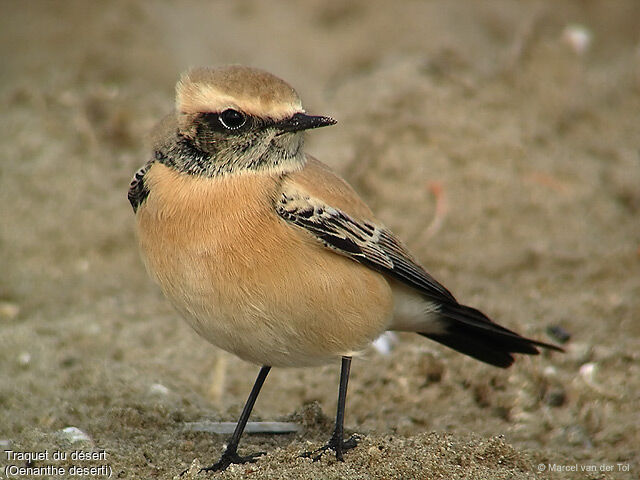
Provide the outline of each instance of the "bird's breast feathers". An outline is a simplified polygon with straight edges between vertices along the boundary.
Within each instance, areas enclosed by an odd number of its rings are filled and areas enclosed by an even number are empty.
[[[393,305],[390,287],[383,276],[345,257],[326,249],[311,235],[280,217],[276,211],[276,205],[282,195],[282,178],[265,175],[241,175],[214,179],[182,174],[162,164],[153,163],[145,173],[144,184],[149,193],[137,211],[138,237],[147,269],[171,301],[197,332],[218,346],[254,363],[277,365],[317,364],[361,349],[389,326]]]

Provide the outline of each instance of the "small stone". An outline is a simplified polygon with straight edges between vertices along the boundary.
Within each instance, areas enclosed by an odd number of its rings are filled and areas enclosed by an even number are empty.
[[[564,344],[570,340],[571,334],[564,329],[564,328],[559,325],[550,325],[546,330],[548,335],[553,339],[559,343]]]
[[[165,386],[159,383],[154,383],[156,384],[152,384],[149,388],[149,393],[153,395],[162,396],[167,396],[170,392],[170,390]]]
[[[596,370],[596,364],[591,362],[592,363],[586,363],[581,366],[579,370],[580,376],[589,384],[593,384],[594,382]]]
[[[564,429],[564,433],[566,440],[569,445],[580,446],[584,448],[592,448],[593,444],[590,439],[588,434],[585,429],[585,428],[580,425],[570,425]]]
[[[428,363],[425,369],[425,373],[426,379],[428,383],[437,383],[441,381],[443,377],[445,369],[444,365],[440,361],[433,360]]]
[[[187,470],[183,472],[178,476],[173,476],[174,480],[178,480],[186,478],[199,478],[199,473],[202,468],[198,458],[195,458],[192,462]]]
[[[92,443],[92,441],[88,434],[76,427],[67,427],[58,432],[58,436],[63,440],[68,442],[72,444],[79,443]]]
[[[398,341],[396,335],[392,332],[385,332],[375,340],[372,345],[377,351],[383,355],[389,355],[393,349]]]
[[[25,367],[29,365],[31,362],[31,358],[32,360],[31,354],[28,352],[23,352],[19,354],[18,358],[18,362],[21,366]]]
[[[78,361],[78,359],[72,356],[67,356],[60,361],[60,366],[64,368],[69,368],[76,364]]]
[[[76,262],[76,267],[79,272],[84,272],[82,273],[89,271],[90,265],[89,261],[86,259],[81,259]]]
[[[553,388],[548,391],[545,396],[544,400],[547,405],[554,407],[560,407],[565,403],[566,399],[566,391],[561,387]]]
[[[17,304],[9,302],[0,302],[0,318],[11,320],[17,317],[20,312],[20,308]]]
[[[593,36],[591,32],[586,26],[578,24],[570,24],[565,27],[563,31],[562,37],[565,43],[577,54],[581,55],[587,52],[591,44]]]

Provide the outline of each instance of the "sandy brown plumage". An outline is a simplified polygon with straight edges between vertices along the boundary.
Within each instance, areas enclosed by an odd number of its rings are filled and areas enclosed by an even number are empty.
[[[198,333],[216,345],[254,363],[276,366],[302,366],[328,362],[363,349],[390,325],[393,304],[389,285],[381,275],[326,249],[279,218],[273,207],[282,187],[282,179],[257,175],[232,176],[215,180],[184,175],[156,162],[144,177],[150,193],[138,214],[139,239],[147,268],[167,296]],[[329,198],[341,203],[344,187],[336,176],[335,188],[328,187]]]
[[[537,347],[559,348],[523,337],[499,325],[474,308],[460,304],[447,289],[429,275],[398,238],[380,222],[352,188],[325,165],[303,153],[303,131],[336,123],[332,118],[306,115],[295,91],[287,83],[262,70],[235,66],[214,69],[193,69],[181,77],[176,90],[176,110],[156,128],[153,157],[135,175],[128,196],[136,214],[139,243],[147,269],[176,308],[198,333],[215,345],[263,367],[235,431],[220,461],[207,469],[220,471],[232,463],[254,462],[255,456],[239,457],[236,449],[248,416],[271,366],[308,366],[343,359],[336,425],[331,441],[316,453],[331,448],[341,460],[343,451],[356,445],[353,441],[344,441],[342,428],[350,359],[386,330],[413,331],[484,362],[504,368],[513,364],[513,353],[538,354]]]
[[[236,108],[247,113],[255,115],[263,115],[267,114],[274,119],[284,118],[302,110],[302,105],[300,99],[294,89],[287,83],[268,72],[258,69],[237,65],[221,68],[195,68],[183,73],[176,87],[176,111],[184,113],[193,113],[222,111],[228,108]]]

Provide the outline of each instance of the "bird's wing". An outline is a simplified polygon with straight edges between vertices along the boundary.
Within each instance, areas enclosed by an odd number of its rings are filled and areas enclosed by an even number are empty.
[[[429,301],[422,325],[417,318],[414,331],[463,353],[490,364],[505,368],[514,362],[513,353],[537,354],[540,347],[563,351],[559,347],[523,337],[495,323],[480,311],[458,303],[449,291],[428,274],[413,258],[405,246],[373,216],[370,210],[347,183],[318,161],[310,159],[303,170],[285,177],[279,196],[275,200],[275,207],[279,216],[295,228],[300,228],[327,248],[391,277],[408,286]],[[437,312],[436,324],[428,313]]]
[[[328,248],[366,266],[396,279],[435,300],[457,303],[452,294],[425,271],[412,257],[405,246],[387,229],[375,220],[369,209],[348,184],[319,162],[311,159],[303,171],[293,175],[283,183],[281,194],[276,203],[275,208],[280,217],[290,224],[303,229]]]

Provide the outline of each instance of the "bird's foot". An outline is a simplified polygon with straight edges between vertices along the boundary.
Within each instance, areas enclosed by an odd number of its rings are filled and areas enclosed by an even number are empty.
[[[358,443],[359,437],[357,434],[350,437],[348,440],[344,441],[342,438],[335,435],[331,437],[331,438],[327,444],[320,448],[310,452],[306,452],[300,455],[300,457],[307,458],[312,458],[314,462],[319,461],[327,450],[331,450],[335,452],[336,458],[339,461],[344,461],[343,452],[356,447]]]
[[[219,461],[212,465],[211,466],[202,468],[199,473],[206,472],[212,472],[223,471],[232,464],[236,464],[255,463],[259,457],[265,455],[267,452],[259,452],[245,456],[239,456],[235,450],[233,451],[225,451],[222,455]]]

